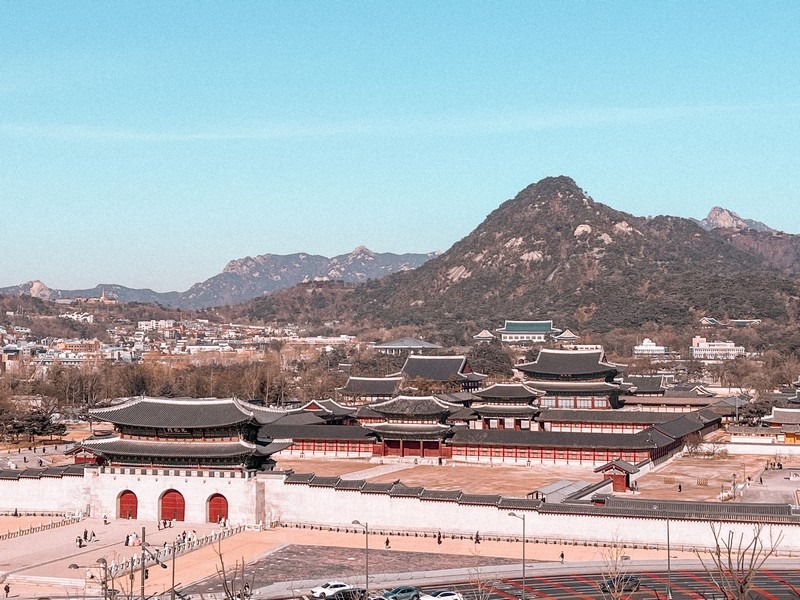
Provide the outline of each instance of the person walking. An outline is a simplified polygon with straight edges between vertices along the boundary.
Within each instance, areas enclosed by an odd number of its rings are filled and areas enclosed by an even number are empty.
[[[385,548],[386,550],[390,549],[390,539],[387,537],[385,541]]]
[[[8,583],[7,582],[4,586],[3,591],[4,589],[4,597],[7,598],[9,597],[10,589],[10,584]]]
[[[565,556],[563,550],[560,554],[560,561],[563,565]]]

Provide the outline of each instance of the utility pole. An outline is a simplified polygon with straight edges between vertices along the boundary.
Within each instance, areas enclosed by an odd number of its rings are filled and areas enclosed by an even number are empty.
[[[146,596],[145,595],[146,555],[146,530],[145,526],[142,527],[141,542],[141,571],[140,575],[141,589],[141,600],[145,600]]]

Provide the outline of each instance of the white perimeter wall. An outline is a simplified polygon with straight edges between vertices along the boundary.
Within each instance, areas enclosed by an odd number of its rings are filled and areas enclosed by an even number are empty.
[[[97,518],[107,514],[111,518],[117,518],[117,500],[122,491],[129,490],[136,494],[138,501],[138,518],[145,520],[159,520],[159,500],[166,490],[174,489],[181,493],[185,501],[185,521],[200,523],[207,521],[207,501],[215,493],[223,494],[228,502],[229,521],[232,525],[257,523],[263,519],[263,511],[258,509],[256,478],[152,475],[134,474],[101,473],[99,469],[87,468],[82,477],[47,478],[10,480],[0,480],[0,510],[85,512]]]
[[[47,511],[62,512],[86,512],[90,496],[90,482],[83,476],[69,476],[64,478],[48,477],[36,479],[0,480],[0,510],[16,510],[28,512]]]
[[[521,522],[507,515],[512,510],[481,506],[466,506],[450,502],[423,501],[416,499],[391,497],[385,494],[365,494],[297,484],[284,485],[281,476],[263,476],[266,493],[267,510],[271,520],[286,523],[308,523],[350,527],[353,520],[369,524],[370,529],[433,531],[471,535],[478,531],[483,535],[521,536]],[[666,541],[666,519],[650,518],[541,514],[537,512],[512,509],[517,514],[526,514],[527,539],[541,537],[583,541],[600,541],[663,545]],[[713,546],[713,533],[708,522],[670,520],[670,534],[672,546]],[[783,534],[782,550],[800,551],[800,525],[779,525],[772,528],[774,535]],[[732,531],[752,536],[752,524],[721,523],[724,532]]]

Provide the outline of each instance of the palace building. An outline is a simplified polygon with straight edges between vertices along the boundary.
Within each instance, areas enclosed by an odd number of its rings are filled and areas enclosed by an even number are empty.
[[[283,416],[282,412],[268,410],[237,399],[204,398],[200,399],[136,397],[123,399],[119,404],[90,411],[91,419],[111,424],[114,430],[98,433],[76,445],[70,452],[76,462],[99,467],[99,474],[106,475],[98,485],[104,490],[98,496],[103,512],[117,518],[137,518],[186,520],[216,522],[228,519],[231,502],[235,505],[239,514],[254,515],[252,500],[240,494],[254,474],[271,468],[270,454],[288,447],[288,443],[276,443],[259,437],[260,426]]]
[[[540,399],[540,406],[550,408],[599,409],[619,408],[620,385],[615,379],[621,375],[621,366],[606,362],[603,350],[569,350],[541,349],[535,361],[516,365],[516,369],[524,375],[526,382],[532,387],[546,392]]]

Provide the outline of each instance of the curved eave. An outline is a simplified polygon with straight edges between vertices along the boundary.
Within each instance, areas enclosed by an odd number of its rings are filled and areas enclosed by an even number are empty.
[[[78,445],[76,449],[85,451],[95,455],[108,458],[113,457],[127,458],[142,457],[169,459],[202,458],[245,458],[252,455],[262,453],[262,448],[258,446],[244,442],[236,443],[218,443],[154,442],[127,440],[114,438],[96,442],[84,442]]]

